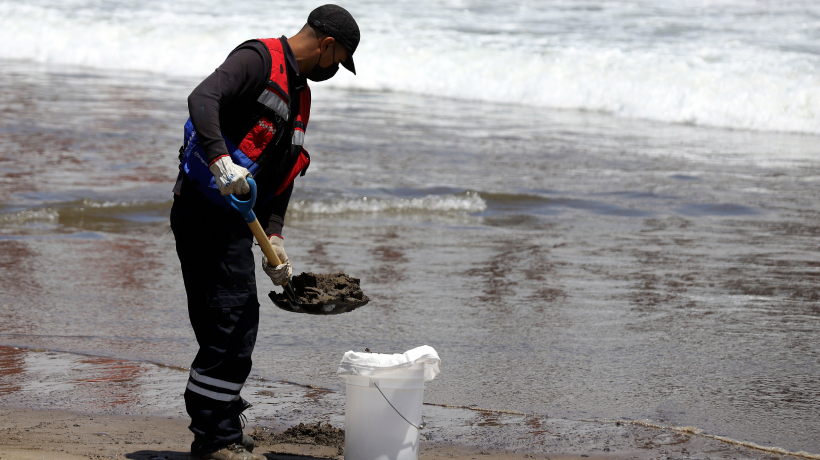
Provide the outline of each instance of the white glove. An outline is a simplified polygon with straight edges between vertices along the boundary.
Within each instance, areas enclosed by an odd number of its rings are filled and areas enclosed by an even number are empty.
[[[283,246],[283,238],[280,236],[275,234],[268,237],[275,253],[280,260],[281,264],[275,267],[269,264],[267,257],[263,255],[263,262],[262,267],[271,279],[275,285],[281,286],[287,283],[292,275],[292,269],[287,255]]]
[[[245,168],[234,163],[229,156],[223,156],[209,166],[209,168],[215,178],[216,183],[222,195],[227,195],[231,194],[240,195],[246,194],[251,191],[246,178],[251,176],[250,172]]]

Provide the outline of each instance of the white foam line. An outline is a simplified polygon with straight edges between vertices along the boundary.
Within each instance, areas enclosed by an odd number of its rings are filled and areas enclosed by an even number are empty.
[[[732,445],[741,446],[751,449],[783,455],[787,455],[814,460],[820,460],[820,454],[814,454],[803,451],[792,452],[782,448],[773,446],[762,446],[753,442],[741,441],[726,437],[706,434],[702,429],[693,426],[675,427],[666,426],[647,421],[625,420],[606,420],[582,419],[579,421],[599,423],[615,423],[635,425],[662,430],[667,430],[685,434],[692,436],[698,436],[723,442]]]
[[[446,196],[431,195],[420,198],[398,198],[394,199],[372,198],[366,197],[328,202],[303,200],[292,203],[291,209],[294,213],[326,215],[331,214],[364,213],[386,213],[447,212],[480,212],[487,209],[486,203],[476,192],[462,197],[452,195]]]
[[[6,213],[0,213],[0,222],[5,223],[24,223],[37,221],[54,222],[58,220],[61,213],[70,213],[83,212],[94,209],[123,208],[126,210],[157,204],[162,205],[162,202],[139,201],[129,202],[112,202],[108,201],[104,202],[99,202],[88,199],[84,199],[79,203],[67,203],[67,206],[57,208],[51,207],[44,208],[23,210]]]
[[[19,222],[23,223],[31,221],[45,221],[52,222],[58,220],[59,214],[57,210],[50,208],[45,208],[43,209],[19,211],[5,214],[0,214],[0,222]]]

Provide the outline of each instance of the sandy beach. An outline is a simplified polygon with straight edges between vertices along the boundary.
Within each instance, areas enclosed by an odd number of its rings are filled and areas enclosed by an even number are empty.
[[[152,417],[125,415],[105,415],[56,410],[24,409],[1,407],[0,414],[4,421],[0,434],[0,460],[62,460],[107,458],[185,460],[189,459],[189,443],[191,438],[186,419],[170,417]],[[419,457],[424,460],[454,459],[459,460],[514,460],[537,459],[564,460],[693,459],[797,459],[803,456],[776,455],[682,434],[642,429],[628,430],[637,440],[630,449],[610,449],[605,452],[576,453],[511,451],[471,446],[463,444],[422,442]],[[308,444],[288,444],[260,445],[254,450],[272,460],[343,459],[336,447]],[[245,429],[249,435],[253,429]]]
[[[31,362],[40,361],[41,365],[22,369],[10,367],[7,347],[0,373],[0,395],[4,396],[0,410],[0,460],[106,458],[153,459],[187,459],[192,436],[188,429],[180,394],[186,378],[185,369],[66,353],[16,349]],[[425,405],[424,414],[428,425],[422,432],[420,458],[427,460],[450,459],[550,459],[554,460],[599,459],[705,459],[745,459],[818,458],[809,454],[786,455],[725,442],[678,427],[663,427],[649,423],[553,419],[532,414],[521,414],[472,408]],[[245,431],[258,439],[258,451],[271,459],[343,458],[343,447],[311,436],[290,442],[270,443],[270,433],[280,433],[300,423],[309,425],[326,424],[339,428],[344,426],[344,395],[330,390],[282,382],[271,382],[255,379],[248,383],[242,394],[255,405]],[[141,377],[133,369],[141,369]]]
[[[63,460],[109,458],[187,460],[190,435],[186,420],[177,418],[143,417],[104,415],[96,415],[55,410],[49,411],[2,408],[0,416],[7,420],[0,435],[0,460]],[[489,458],[519,460],[534,458],[546,458],[547,456],[498,451],[493,451],[454,445],[432,445],[425,442],[419,457],[432,460]],[[305,444],[281,444],[277,445],[259,445],[253,452],[265,454],[270,460],[343,459],[337,448]],[[553,456],[549,458],[582,459],[580,455]],[[624,458],[619,456],[590,456],[593,460],[597,458]]]

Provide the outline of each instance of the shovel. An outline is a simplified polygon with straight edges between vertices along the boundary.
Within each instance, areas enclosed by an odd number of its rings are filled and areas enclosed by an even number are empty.
[[[257,195],[257,188],[255,182],[252,178],[248,178],[247,181],[250,187],[250,192],[251,198],[246,201],[240,200],[231,194],[224,196],[230,206],[239,212],[248,224],[262,251],[267,258],[270,264],[277,267],[281,262],[274,250],[267,236],[258,221],[253,210]],[[287,305],[291,311],[300,311],[301,309],[297,296],[293,288],[290,277],[283,286],[287,298],[286,301]]]

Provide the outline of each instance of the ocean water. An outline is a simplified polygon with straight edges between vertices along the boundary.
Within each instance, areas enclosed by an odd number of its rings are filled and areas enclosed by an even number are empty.
[[[820,7],[813,1],[737,0],[645,0],[623,1],[560,0],[514,1],[458,1],[426,0],[389,2],[353,1],[345,5],[360,22],[363,40],[357,58],[358,76],[340,75],[329,85],[338,88],[404,92],[486,101],[605,112],[624,117],[733,128],[810,133],[820,133],[818,114]],[[247,0],[234,1],[229,8],[217,1],[135,2],[88,0],[26,0],[0,2],[0,57],[54,64],[75,64],[126,71],[139,70],[198,77],[206,76],[235,45],[251,37],[291,34],[303,25],[310,8],[301,4]]]
[[[359,76],[343,75],[313,87],[313,111],[305,145],[315,162],[297,184],[286,220],[285,241],[295,271],[344,271],[359,278],[372,303],[350,314],[324,318],[283,312],[265,303],[254,365],[254,376],[341,389],[334,372],[343,353],[350,349],[396,352],[427,343],[440,351],[444,372],[425,392],[429,402],[525,412],[553,420],[618,419],[697,427],[707,434],[817,454],[820,404],[820,258],[817,52],[820,6],[806,2],[718,1],[678,2],[457,2],[345,3],[359,21],[364,39],[355,57]],[[298,4],[236,2],[230,12],[215,2],[0,2],[0,344],[187,366],[196,350],[167,219],[188,93],[237,44],[248,38],[295,33],[311,9]]]

